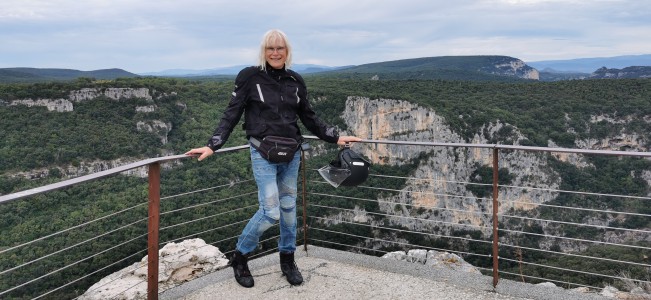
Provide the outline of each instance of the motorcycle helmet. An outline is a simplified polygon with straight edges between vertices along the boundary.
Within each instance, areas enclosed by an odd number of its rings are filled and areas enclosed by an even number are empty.
[[[318,170],[319,174],[329,183],[334,187],[343,186],[356,186],[362,183],[368,178],[370,163],[357,153],[352,150],[347,146],[340,150],[336,158],[327,165]]]

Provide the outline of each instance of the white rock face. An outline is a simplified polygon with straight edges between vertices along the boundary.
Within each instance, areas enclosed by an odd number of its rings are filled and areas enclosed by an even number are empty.
[[[498,69],[502,71],[506,74],[519,77],[528,79],[539,80],[539,72],[535,69],[528,66],[522,61],[517,59],[503,64],[497,64],[493,66]]]
[[[592,167],[593,165],[587,162],[586,158],[582,154],[570,153],[552,152],[550,154],[560,161],[566,162],[571,164],[577,167],[577,168],[581,168]],[[548,147],[553,148],[561,148],[557,144],[550,140],[548,140]]]
[[[441,252],[432,250],[416,249],[412,249],[406,253],[403,251],[397,251],[388,253],[382,256],[384,258],[423,264],[429,266],[447,268],[453,270],[478,274],[481,274],[478,269],[467,262],[457,255],[446,252]]]
[[[82,88],[84,89],[70,91],[68,99],[58,98],[60,99],[38,99],[34,100],[30,98],[11,101],[9,104],[10,106],[23,105],[30,107],[35,106],[45,106],[49,111],[64,112],[69,112],[73,111],[73,102],[79,102],[88,100],[92,100],[102,95],[114,100],[137,98],[143,98],[147,100],[153,100],[148,88],[108,88],[104,89],[90,88]],[[150,112],[154,111],[156,107],[152,105],[150,106],[137,107],[135,111]]]
[[[222,252],[216,247],[206,244],[202,239],[196,239],[186,240],[180,243],[170,243],[159,250],[159,293],[193,279],[226,267],[228,261]],[[104,278],[89,288],[79,299],[118,299],[122,300],[131,299],[146,299],[147,293],[147,255],[141,261],[119,271]]]
[[[10,106],[23,105],[30,107],[35,106],[42,106],[47,107],[48,111],[64,112],[68,112],[73,111],[73,103],[67,100],[62,98],[58,99],[40,99],[34,100],[30,98],[29,99],[15,100],[9,104]]]
[[[622,151],[626,151],[626,149],[630,149],[631,151],[646,152],[650,150],[645,147],[647,141],[647,137],[639,135],[635,133],[632,134],[622,133],[616,136],[600,139],[596,139],[592,138],[575,141],[575,145],[579,148],[584,149],[601,150]]]
[[[148,100],[153,100],[148,88],[108,88],[104,89],[92,88],[83,88],[79,90],[71,91],[68,98],[72,101],[79,102],[88,100],[92,100],[102,95],[114,100],[126,99],[135,98],[142,98]]]
[[[166,123],[162,121],[158,120],[153,120],[144,122],[142,121],[137,122],[136,126],[138,131],[145,131],[155,133],[161,140],[162,144],[166,144],[168,140],[168,135],[172,128],[172,123],[170,122]]]
[[[411,230],[446,233],[450,226],[405,217],[415,217],[445,222],[449,224],[468,224],[489,228],[492,221],[489,213],[491,208],[490,200],[478,198],[467,189],[465,182],[471,181],[471,175],[477,166],[492,166],[492,149],[412,146],[385,144],[362,144],[355,149],[367,157],[375,164],[399,165],[421,154],[432,154],[422,161],[411,178],[407,182],[402,193],[382,199],[379,205],[382,211],[399,217],[386,217],[387,222],[407,227]],[[346,109],[342,116],[352,134],[366,139],[453,143],[467,143],[462,137],[453,131],[435,111],[406,101],[387,99],[372,99],[361,97],[348,97],[346,104]],[[538,153],[510,151],[500,153],[500,168],[506,168],[513,177],[511,185],[523,187],[546,187],[556,190],[560,184],[559,177],[551,171],[544,156]],[[549,190],[501,188],[499,192],[502,203],[499,208],[500,214],[512,208],[528,210],[555,197],[556,193]],[[496,136],[505,135],[516,144],[525,137],[515,127],[504,123],[498,122],[484,125],[474,136],[471,143],[486,144]],[[417,209],[405,209],[406,205],[425,208],[421,213],[415,214]],[[491,230],[484,230],[487,235]]]

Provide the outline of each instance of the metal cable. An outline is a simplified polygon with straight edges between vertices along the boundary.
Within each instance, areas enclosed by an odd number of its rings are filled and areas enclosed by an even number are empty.
[[[310,238],[311,241],[316,241],[324,243],[337,245],[342,246],[350,247],[359,249],[364,250],[369,250],[377,252],[388,253],[390,252],[374,249],[369,249],[362,247],[344,244],[333,242],[321,240],[320,239]]]
[[[164,215],[176,212],[190,209],[208,205],[216,203],[222,202],[244,196],[252,194],[257,193],[257,191],[253,191],[255,192],[252,192],[241,194],[234,196],[221,199],[204,203],[196,204],[197,205],[186,206],[181,208],[168,211],[160,213],[161,216]]]
[[[500,242],[499,245],[509,247],[522,249],[556,254],[577,257],[591,259],[611,262],[618,263],[641,266],[646,267],[651,267],[649,264],[638,263],[627,261],[623,261],[605,258],[595,257],[576,254],[570,253],[565,253],[548,250],[540,249],[525,247],[518,246],[506,244]]]
[[[162,197],[160,199],[161,201],[164,200],[182,196],[193,194],[206,191],[224,187],[229,186],[229,188],[237,184],[253,181],[253,179],[249,179],[249,180],[238,181],[238,182],[221,185],[208,188],[201,189],[189,192],[183,193]]]
[[[563,221],[551,220],[533,218],[527,217],[509,215],[499,214],[497,215],[501,217],[512,218],[516,218],[526,220],[539,221],[555,223],[570,225],[574,225],[578,226],[589,227],[604,229],[626,231],[644,233],[651,233],[651,231],[646,230],[632,229],[612,227],[601,225],[583,224]]]
[[[224,241],[234,239],[239,237],[239,233],[238,235],[231,237],[220,240],[214,242],[208,243],[212,245],[223,242]],[[273,225],[269,228],[275,227],[280,225],[277,223]],[[229,253],[235,250],[231,250],[232,251],[224,252],[222,253]]]
[[[464,213],[480,214],[492,216],[492,213],[477,212],[473,212],[466,210],[461,210],[442,207],[424,206],[418,206],[411,204],[395,202],[378,200],[368,199],[353,197],[343,196],[331,194],[327,194],[311,192],[308,192],[309,195],[313,195],[322,196],[342,198],[347,199],[365,201],[370,202],[374,202],[389,204],[400,204],[412,207],[420,207],[428,209],[437,210],[454,211]]]
[[[516,260],[500,257],[499,259],[503,260],[508,261],[526,264],[535,266],[549,268],[564,271],[583,274],[596,276],[622,280],[627,280],[645,283],[651,283],[650,281],[638,280],[636,279],[626,278],[615,276],[589,272],[569,269],[565,268],[558,267],[546,265],[534,263],[523,261]]]
[[[621,214],[625,215],[640,216],[651,217],[651,214],[642,214],[638,213],[624,212],[608,210],[603,210],[584,208],[566,206],[562,206],[546,204],[541,203],[539,204],[527,202],[523,202],[517,201],[513,200],[515,201],[500,201],[500,203],[517,203],[529,205],[558,208],[574,210],[587,211],[604,213],[615,214]]]
[[[340,234],[360,238],[367,239],[371,239],[374,241],[386,242],[396,244],[410,246],[414,246],[422,248],[445,252],[452,251],[458,253],[462,253],[468,255],[480,256],[487,257],[492,257],[492,255],[479,254],[475,253],[459,251],[455,251],[447,249],[436,248],[434,247],[424,246],[406,243],[381,239],[372,237],[367,237],[340,232],[323,229],[321,228],[312,227],[309,229],[314,229],[314,230]]]
[[[502,274],[507,274],[516,276],[521,277],[519,276],[524,277],[536,279],[543,281],[555,282],[572,285],[590,288],[597,290],[601,290],[601,288],[588,285],[581,284],[556,280],[549,279],[532,276],[530,275],[518,274],[500,270],[499,273]]]
[[[193,236],[197,236],[201,234],[220,229],[231,226],[236,225],[247,222],[249,219],[229,224],[214,228],[203,231],[189,235],[179,238],[162,242],[159,243],[159,245],[163,245],[167,243],[174,242],[181,240],[187,239],[189,237]]]
[[[493,185],[490,183],[477,183],[473,182],[455,181],[446,180],[438,179],[425,178],[407,177],[395,176],[389,175],[369,174],[369,176],[378,177],[390,178],[401,179],[405,179],[419,181],[429,181],[451,183],[461,184],[468,185],[491,186]]]
[[[258,207],[260,205],[258,204],[253,204],[255,205],[251,205],[225,212],[219,213],[204,217],[184,222],[179,223],[172,225],[164,227],[162,227],[158,230],[160,231],[175,227],[188,224],[207,219],[217,216],[238,211],[243,210],[254,207]]]
[[[0,296],[16,289],[24,286],[41,279],[49,276],[55,273],[59,272],[72,266],[82,262],[99,255],[109,251],[143,237],[146,237],[149,233],[137,237],[129,240],[125,242],[112,247],[75,262],[41,276],[26,282],[20,285],[16,286],[4,291],[0,292]]]
[[[600,196],[614,197],[647,200],[651,200],[651,197],[611,194],[599,193],[583,192],[564,190],[547,188],[543,188],[522,186],[502,185],[498,185],[498,187],[514,188],[536,190],[555,192],[562,193],[569,193],[585,195]],[[405,179],[425,181],[434,181],[450,183],[456,183],[469,185],[492,186],[492,184],[486,183],[478,183],[459,181],[453,181],[437,179],[418,178],[412,177],[407,177],[373,174],[369,174],[369,176],[382,177],[390,178]],[[317,171],[319,169],[311,169]]]
[[[128,259],[143,252],[147,252],[147,249],[144,249],[125,257],[104,267],[99,269],[79,278],[72,281],[68,283],[50,291],[35,298],[33,299],[38,299],[51,293],[70,285],[76,282],[91,276],[92,275],[104,270],[110,267]],[[112,280],[107,282],[106,283],[91,290],[90,289],[85,292],[88,292],[93,291],[98,289],[108,284],[113,282],[120,278],[116,278]],[[80,298],[79,297],[79,296],[75,298],[74,299]]]
[[[141,206],[147,205],[149,203],[142,203],[135,206],[128,208],[122,210],[102,217],[80,224],[60,231],[51,234],[25,243],[8,248],[0,251],[0,255],[8,251],[28,245],[38,241],[46,239],[69,231],[75,229],[85,226],[98,221],[104,219],[117,215]]]
[[[644,214],[618,211],[581,208],[566,206],[561,206],[539,203],[541,204],[512,200],[514,201],[505,201],[501,200],[500,203],[518,203],[528,205],[570,209],[577,210],[598,212],[629,215],[651,217],[651,214]],[[479,200],[492,201],[492,199],[479,197],[461,196],[449,194],[425,192],[419,191],[411,191],[392,189],[383,188],[365,187],[371,189],[377,189],[402,193],[417,193],[429,195],[449,197],[454,197],[468,199],[475,199]],[[644,197],[620,195],[608,194],[601,194],[581,192],[573,192],[577,194],[596,195],[605,196],[631,198],[640,199],[651,199],[648,197]],[[561,192],[566,192],[570,193],[571,191],[525,187],[503,185],[499,185],[499,187],[506,187],[526,189],[531,189],[552,191]],[[461,183],[463,184],[492,186],[492,184],[484,184],[456,181],[423,179],[423,180],[434,181],[438,181],[452,183]],[[409,179],[418,179],[418,178],[381,175],[374,175],[372,176]],[[325,181],[321,181],[311,180],[311,182],[326,183]],[[491,204],[489,201],[487,204]]]
[[[460,237],[448,236],[430,233],[426,233],[422,232],[390,228],[379,226],[375,226],[367,224],[360,223],[356,223],[344,221],[338,221],[339,223],[343,223],[355,225],[368,227],[376,229],[383,229],[392,231],[396,231],[426,235],[431,236],[464,240],[476,242],[488,243],[492,243],[491,241],[477,240],[468,238]],[[311,217],[315,219],[334,220],[330,219],[321,217]],[[315,227],[310,227],[311,229]]]
[[[492,229],[492,227],[490,227],[468,224],[461,224],[441,221],[411,217],[394,215],[376,213],[372,212],[366,212],[364,213],[382,216],[399,218],[416,220],[435,223],[450,224],[448,225],[463,226],[483,229]],[[345,210],[355,212],[353,211],[355,210],[336,207],[324,206],[322,205],[310,204],[310,206],[317,207],[333,209]]]
[[[497,229],[502,232],[517,233],[522,233],[526,235],[532,235],[539,236],[547,238],[554,238],[568,240],[583,242],[587,242],[599,244],[619,246],[624,247],[641,249],[646,250],[651,250],[651,248],[647,247],[633,245],[621,244],[614,243],[608,242],[598,241],[582,239],[572,238],[542,234],[520,231],[504,229]]]
[[[261,240],[257,243],[260,244],[269,241],[276,238],[280,237],[280,235],[275,235],[263,240]],[[235,251],[235,249],[233,249],[231,250],[226,252],[222,252],[225,254],[228,253],[231,253]],[[251,256],[252,257],[258,257],[260,253],[257,253]],[[231,238],[227,238],[230,239],[236,238],[240,235]],[[274,248],[270,248],[273,250],[274,249],[278,249],[278,247]],[[270,250],[266,250],[268,251],[263,252],[261,253],[265,253]],[[276,226],[278,225],[273,225]],[[225,238],[224,240],[226,240]],[[216,241],[215,243],[217,243]]]
[[[126,225],[113,230],[78,243],[73,245],[43,256],[33,260],[14,267],[0,272],[0,276],[1,275],[20,268],[30,264],[36,262],[54,255],[65,251],[94,240],[112,233],[116,232],[133,225],[147,220],[149,218],[145,218]]]
[[[386,254],[391,253],[386,251],[375,249],[373,249],[345,244],[344,244],[316,239],[313,238],[309,240],[325,243],[337,245],[342,246],[355,248],[363,250],[368,250],[376,252],[381,252]],[[449,250],[449,252],[458,253],[466,253],[464,252],[460,252],[452,250]],[[478,254],[474,254],[470,253],[470,255],[476,255]],[[407,256],[409,255],[404,255]],[[414,256],[409,256],[412,257]]]
[[[491,200],[491,199],[472,196],[463,196],[448,194],[444,194],[427,192],[413,191],[409,191],[394,189],[384,188],[365,186],[360,185],[355,188],[362,188],[374,190],[388,191],[392,192],[403,193],[419,193],[429,195],[442,196],[458,198],[466,199],[483,200]],[[325,181],[312,180],[308,181],[311,182],[330,185],[329,183]]]
[[[644,200],[651,200],[651,197],[637,196],[622,195],[612,194],[599,193],[585,192],[572,191],[566,190],[550,189],[542,188],[528,187],[524,187],[505,185],[497,185],[500,187],[518,188],[522,189],[526,189],[539,190],[556,192],[563,193],[577,194],[581,195],[600,196],[613,197],[624,198]]]

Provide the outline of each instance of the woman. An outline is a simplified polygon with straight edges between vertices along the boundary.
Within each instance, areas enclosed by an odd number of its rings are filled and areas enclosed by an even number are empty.
[[[254,251],[263,232],[279,221],[280,231],[279,247],[281,271],[291,285],[300,285],[304,280],[294,260],[294,253],[296,249],[296,202],[298,173],[300,162],[300,150],[294,153],[283,151],[279,155],[291,155],[286,162],[275,162],[267,160],[261,143],[273,137],[288,138],[298,141],[298,145],[302,139],[297,120],[300,119],[307,129],[324,141],[341,145],[362,140],[353,136],[339,136],[335,128],[326,124],[317,117],[308,102],[306,86],[301,76],[290,69],[292,58],[292,49],[286,35],[278,30],[270,30],[264,35],[260,48],[258,66],[247,67],[238,74],[235,81],[235,90],[219,124],[205,147],[191,149],[185,155],[199,155],[198,161],[203,160],[222,147],[243,114],[245,118],[244,128],[252,146],[250,148],[253,173],[258,187],[259,209],[250,220],[239,237],[234,253],[230,260],[237,283],[245,287],[253,287],[254,281],[247,264],[248,255]]]

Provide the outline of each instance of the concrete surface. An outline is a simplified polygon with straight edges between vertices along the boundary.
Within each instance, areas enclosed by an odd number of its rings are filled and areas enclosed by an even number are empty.
[[[193,300],[216,299],[446,299],[452,300],[511,299],[608,299],[594,293],[585,294],[556,287],[548,287],[505,280],[500,280],[496,290],[492,288],[492,277],[461,272],[440,268],[335,250],[313,246],[309,246],[307,253],[300,247],[296,254],[296,260],[304,278],[304,284],[297,286],[290,286],[280,272],[277,252],[251,261],[248,264],[256,282],[254,288],[243,288],[234,280],[232,269],[228,268],[212,273],[159,294],[159,299],[180,299]]]

